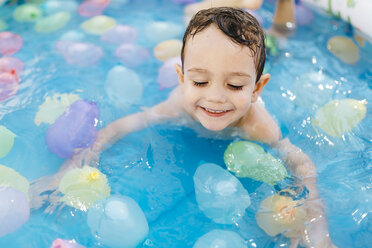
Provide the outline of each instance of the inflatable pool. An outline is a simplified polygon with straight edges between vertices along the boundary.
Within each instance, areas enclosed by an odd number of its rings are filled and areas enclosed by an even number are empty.
[[[310,190],[295,183],[296,179],[275,150],[264,144],[234,137],[226,138],[204,130],[198,125],[189,127],[171,123],[159,124],[127,135],[102,153],[98,161],[83,168],[72,168],[57,181],[54,176],[75,153],[89,146],[96,140],[98,131],[117,118],[140,111],[165,100],[179,82],[173,65],[180,62],[181,43],[185,29],[185,8],[200,1],[194,0],[30,0],[8,1],[0,0],[0,247],[73,247],[184,248],[291,247],[291,239],[304,230],[308,218],[306,201]],[[320,195],[314,202],[323,202],[333,243],[340,248],[371,248],[372,205],[371,179],[372,175],[371,120],[372,84],[372,45],[367,38],[372,37],[371,0],[303,0],[296,2],[296,30],[287,38],[266,35],[267,58],[264,70],[272,75],[261,96],[265,106],[279,124],[282,134],[303,150],[314,162],[318,173],[317,184]],[[266,30],[271,30],[276,1],[268,0],[252,13]],[[48,191],[38,196],[41,178],[46,179]],[[365,37],[367,41],[362,42],[357,36]]]

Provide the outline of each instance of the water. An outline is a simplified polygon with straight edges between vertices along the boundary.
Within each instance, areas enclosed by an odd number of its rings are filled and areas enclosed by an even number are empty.
[[[280,54],[267,58],[267,68],[273,77],[262,94],[266,106],[280,124],[283,134],[308,154],[316,165],[319,173],[318,187],[326,206],[332,239],[338,247],[370,247],[372,220],[371,194],[372,180],[371,124],[372,74],[372,45],[368,43],[360,49],[361,59],[353,66],[344,63],[331,54],[326,47],[327,40],[335,35],[349,35],[346,24],[333,18],[317,14],[310,26],[300,26],[296,34],[289,40],[281,44]],[[16,134],[14,146],[8,155],[0,159],[0,163],[16,170],[30,181],[56,172],[64,160],[49,152],[44,138],[49,124],[35,125],[34,119],[40,105],[45,101],[46,97],[64,93],[76,94],[82,99],[96,102],[100,112],[98,124],[99,128],[124,115],[139,111],[141,107],[151,106],[165,99],[171,89],[161,89],[156,81],[158,69],[163,64],[152,56],[141,65],[133,68],[139,76],[144,89],[140,102],[122,109],[111,101],[104,91],[104,85],[108,71],[121,62],[115,55],[117,45],[104,42],[97,36],[84,33],[78,26],[87,19],[74,13],[66,26],[55,32],[43,34],[34,31],[32,23],[17,23],[11,17],[15,6],[7,7],[1,6],[0,16],[9,26],[8,30],[21,35],[24,40],[24,47],[13,56],[22,60],[25,64],[18,93],[10,100],[0,103],[0,123]],[[128,135],[102,154],[100,162],[100,170],[107,175],[112,194],[128,195],[137,202],[146,216],[149,226],[149,235],[139,247],[192,247],[198,238],[214,229],[234,231],[244,238],[249,247],[288,247],[288,239],[281,236],[269,237],[257,226],[254,217],[261,200],[273,193],[273,188],[263,183],[246,178],[239,179],[249,193],[252,202],[239,226],[218,224],[207,218],[198,207],[194,192],[193,175],[201,161],[224,165],[223,153],[232,140],[219,140],[200,137],[190,129],[165,124],[156,126]],[[87,213],[67,207],[50,215],[43,213],[44,208],[31,212],[29,221],[15,232],[0,238],[0,247],[49,247],[55,238],[74,239],[79,243],[88,247],[106,247],[92,236],[87,223]],[[147,24],[153,21],[168,21],[183,26],[183,6],[174,4],[169,0],[131,0],[121,8],[111,5],[103,13],[114,18],[117,23],[135,27],[138,32],[137,44],[152,51],[158,41],[151,38]],[[313,128],[312,121],[319,106],[328,100],[350,98],[367,101],[367,117],[349,133],[339,138],[330,136],[318,129]],[[77,38],[100,47],[104,54],[97,64],[83,67],[68,64],[56,48],[56,43],[67,31],[78,31]],[[317,87],[307,86],[309,94],[300,90],[303,80],[312,80],[319,72],[332,89],[324,94],[320,94],[311,102]],[[274,5],[267,2],[258,12],[263,17],[265,29],[269,27]],[[303,103],[302,98],[307,101],[314,104]],[[173,38],[182,39],[181,34]]]

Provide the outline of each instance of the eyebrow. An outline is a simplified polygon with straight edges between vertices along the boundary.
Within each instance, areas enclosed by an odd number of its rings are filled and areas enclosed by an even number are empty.
[[[232,72],[227,74],[229,75],[227,76],[235,76],[246,77],[251,78],[251,75],[248,74],[243,72]],[[186,70],[189,72],[193,72],[208,73],[208,70],[200,68],[193,68]]]

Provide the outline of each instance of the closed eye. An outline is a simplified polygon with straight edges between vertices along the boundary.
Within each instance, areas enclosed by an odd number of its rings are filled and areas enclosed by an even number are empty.
[[[232,89],[233,90],[242,90],[243,86],[238,86],[230,84],[228,84],[228,87]]]
[[[197,82],[195,81],[193,82],[195,86],[204,86],[209,82]]]

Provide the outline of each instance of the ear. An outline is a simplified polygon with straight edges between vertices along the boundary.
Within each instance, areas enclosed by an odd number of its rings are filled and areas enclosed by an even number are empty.
[[[251,103],[256,102],[263,89],[268,82],[271,76],[269,75],[271,74],[265,73],[267,74],[263,74],[255,85],[255,87],[252,94]]]
[[[179,82],[182,86],[184,82],[184,76],[182,70],[182,68],[180,64],[175,64],[174,67],[175,65],[176,72],[178,76]]]

